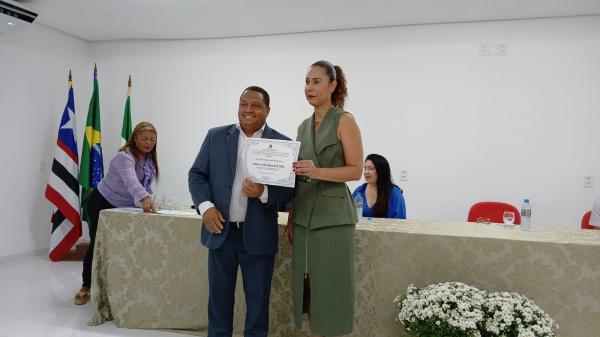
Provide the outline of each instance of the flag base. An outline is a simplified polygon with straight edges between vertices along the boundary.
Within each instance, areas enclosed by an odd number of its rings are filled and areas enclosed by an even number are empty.
[[[86,254],[89,244],[90,243],[80,243],[76,245],[75,249],[71,249],[65,256],[62,260],[63,261],[83,261],[84,258]]]

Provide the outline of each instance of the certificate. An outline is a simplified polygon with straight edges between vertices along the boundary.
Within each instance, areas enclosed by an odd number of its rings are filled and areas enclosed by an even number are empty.
[[[246,166],[248,174],[248,178],[254,182],[269,185],[274,185],[288,187],[294,187],[295,183],[295,176],[292,165],[296,161],[298,157],[300,142],[260,138],[248,138],[245,144]]]

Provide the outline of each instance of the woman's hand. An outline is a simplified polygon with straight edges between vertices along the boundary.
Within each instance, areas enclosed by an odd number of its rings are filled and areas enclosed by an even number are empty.
[[[155,207],[153,202],[151,198],[148,196],[147,196],[140,201],[142,208],[145,213],[156,213]]]
[[[291,245],[292,245],[292,225],[293,227],[292,223],[288,223],[286,226],[284,234],[285,234],[285,238],[287,242]]]
[[[300,160],[293,163],[293,169],[296,174],[299,175],[307,176],[313,179],[317,178],[318,168],[317,168],[312,160]]]

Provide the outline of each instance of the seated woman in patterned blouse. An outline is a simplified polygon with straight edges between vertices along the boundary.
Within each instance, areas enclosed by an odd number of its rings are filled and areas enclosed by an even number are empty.
[[[364,176],[366,183],[360,186],[353,192],[352,196],[354,199],[358,195],[362,196],[363,204],[363,217],[392,218],[406,219],[406,213],[405,202],[403,196],[403,192],[397,185],[393,184],[391,177],[391,171],[388,161],[382,156],[378,154],[371,154],[366,157],[364,164]]]
[[[111,160],[108,172],[91,193],[87,205],[87,211],[90,242],[83,264],[82,278],[83,282],[81,289],[75,294],[74,303],[79,305],[87,303],[90,297],[92,259],[100,210],[118,207],[141,207],[144,212],[155,212],[154,204],[151,198],[152,191],[151,186],[159,177],[159,170],[156,151],[157,132],[155,127],[147,122],[140,122],[134,129],[132,135],[128,141]]]

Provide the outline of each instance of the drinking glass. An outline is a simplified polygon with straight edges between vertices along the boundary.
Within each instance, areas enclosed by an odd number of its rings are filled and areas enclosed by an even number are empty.
[[[157,211],[162,210],[168,209],[167,200],[166,196],[162,194],[158,193],[155,193],[152,198],[154,203],[155,208]]]
[[[503,220],[505,227],[512,227],[514,223],[515,219],[515,213],[510,211],[504,211],[503,214]]]

